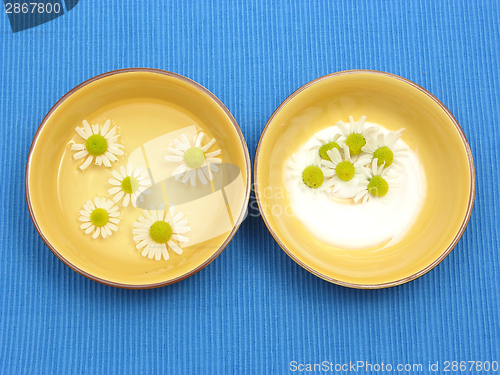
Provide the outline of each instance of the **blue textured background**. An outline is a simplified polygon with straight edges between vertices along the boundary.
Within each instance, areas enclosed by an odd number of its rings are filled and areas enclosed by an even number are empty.
[[[499,35],[500,1],[304,1],[300,0],[222,1],[96,1],[82,0],[72,11],[49,23],[13,35],[6,14],[0,16],[0,158],[2,212],[0,216],[0,373],[5,374],[190,374],[291,374],[289,361],[343,363],[356,360],[394,364],[440,362],[447,360],[500,361],[500,288],[499,221],[500,75]],[[208,88],[223,101],[239,122],[253,157],[260,133],[275,108],[293,91],[310,80],[335,71],[357,68],[384,70],[408,78],[435,94],[456,116],[470,142],[477,170],[477,198],[471,221],[460,243],[437,268],[414,282],[378,292],[353,290],[326,283],[299,267],[276,245],[259,217],[248,218],[226,250],[204,270],[178,284],[154,290],[139,291],[119,290],[92,282],[70,270],[51,253],[38,236],[30,220],[24,198],[24,169],[31,140],[44,115],[63,94],[84,80],[109,70],[137,66],[160,68],[184,75]]]

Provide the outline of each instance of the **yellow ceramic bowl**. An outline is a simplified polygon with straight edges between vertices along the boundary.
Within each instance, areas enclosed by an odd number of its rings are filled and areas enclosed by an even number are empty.
[[[58,101],[43,120],[34,138],[27,163],[25,186],[28,207],[35,227],[46,244],[64,263],[79,273],[96,281],[117,287],[134,288],[148,288],[161,286],[181,280],[202,269],[218,256],[231,240],[243,218],[249,197],[250,185],[250,163],[246,143],[235,120],[226,108],[212,93],[189,79],[169,72],[150,69],[136,68],[109,72],[93,78],[77,86]],[[158,146],[158,154],[153,154],[146,144],[152,140],[161,141],[166,133],[188,130],[194,132],[202,130],[211,138],[215,138],[222,153],[223,162],[232,167],[236,172],[227,186],[206,185],[210,192],[183,206],[190,212],[191,233],[207,231],[199,236],[196,244],[186,247],[181,257],[171,252],[169,261],[157,261],[142,257],[133,240],[132,224],[142,212],[140,208],[122,207],[120,202],[121,221],[119,231],[106,239],[93,239],[80,229],[79,212],[85,201],[96,196],[111,198],[107,193],[111,169],[92,165],[83,172],[78,169],[83,160],[75,161],[70,146],[73,142],[82,143],[74,128],[81,125],[83,120],[102,125],[106,119],[111,119],[122,135],[119,140],[125,147],[125,153],[111,168],[116,169],[128,163],[134,155],[135,159],[148,160],[148,167],[154,175],[165,166],[164,154],[167,144]],[[169,205],[172,199],[169,189],[162,185]],[[157,185],[165,183],[155,177]]]
[[[303,267],[318,276],[333,283],[356,288],[380,288],[393,286],[413,280],[432,269],[448,255],[463,233],[470,217],[475,195],[475,175],[472,155],[466,139],[458,123],[442,103],[421,87],[403,78],[383,72],[358,70],[341,72],[322,77],[303,86],[286,99],[272,115],[263,132],[257,148],[254,169],[256,196],[264,221],[276,241],[290,257]],[[423,166],[427,184],[427,192],[423,208],[412,227],[402,241],[392,246],[357,250],[342,249],[325,244],[311,235],[293,215],[283,215],[289,203],[282,176],[285,160],[318,131],[334,124],[339,120],[352,116],[356,119],[365,114],[369,121],[381,124],[393,131],[404,127],[403,139],[418,155]]]

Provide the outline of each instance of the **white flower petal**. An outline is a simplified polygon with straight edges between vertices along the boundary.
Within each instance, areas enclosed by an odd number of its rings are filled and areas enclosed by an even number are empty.
[[[108,151],[113,154],[118,155],[124,155],[124,151],[114,146],[108,146]]]
[[[196,186],[196,170],[192,170],[188,172],[190,176],[190,183],[192,187]]]
[[[114,127],[108,132],[107,132],[105,136],[104,136],[107,141],[115,135],[117,131],[116,132],[117,127],[116,126]]]
[[[116,203],[123,197],[125,193],[120,189],[121,191],[117,193],[113,199],[114,202]]]
[[[186,243],[190,241],[189,240],[188,237],[182,236],[183,235],[173,234],[172,237],[172,239],[177,240],[177,241]]]
[[[91,226],[92,224],[91,222],[87,222],[82,224],[81,223],[80,228],[84,230]]]
[[[181,134],[181,140],[185,146],[186,148],[187,149],[191,147],[191,145],[186,135],[185,134]]]
[[[83,120],[82,122],[83,128],[88,137],[90,137],[93,133],[91,128],[89,124],[86,120]]]
[[[149,259],[153,259],[155,253],[156,243],[151,242],[153,243],[148,244],[146,248],[147,251],[148,249],[148,257]]]
[[[181,151],[176,149],[169,146],[168,148],[167,146],[167,151],[168,151],[178,156],[181,156],[181,158],[184,154],[185,153]]]
[[[94,204],[91,200],[87,200],[86,204],[90,207],[92,211],[96,208]]]
[[[197,135],[194,147],[200,147],[201,143],[201,142],[203,139],[205,135],[203,132],[201,132]]]
[[[85,149],[85,145],[83,144],[73,143],[75,144],[72,144],[70,149],[76,151],[84,150]]]
[[[114,156],[111,152],[107,151],[104,153],[104,157],[105,156],[112,162],[116,162],[118,160],[115,155]]]
[[[100,131],[100,134],[103,136],[105,136],[108,131],[109,128],[111,123],[109,119],[107,120],[106,120]]]
[[[93,159],[93,157],[94,156],[90,155],[83,164],[79,167],[82,171],[86,169],[91,163]]]
[[[153,242],[152,241],[149,237],[148,235],[148,238],[147,238],[140,242],[136,245],[136,249],[140,249],[144,247],[145,246],[146,246]]]
[[[204,146],[202,148],[203,151],[207,151],[215,142],[215,139],[214,138],[211,140]]]
[[[116,231],[118,230],[118,226],[113,223],[109,222],[106,224],[107,228],[108,226],[110,230]]]
[[[132,175],[134,177],[138,179],[140,179],[140,177],[139,177],[143,171],[143,169],[140,165],[138,168],[136,168]]]
[[[126,170],[124,166],[120,166],[120,173],[122,177],[122,179],[126,178],[127,176]]]
[[[75,130],[79,136],[86,140],[90,135],[83,129],[79,127],[76,127]]]
[[[123,200],[123,207],[127,207],[130,201],[130,194],[125,194],[125,196]]]
[[[177,139],[174,139],[173,141],[177,149],[184,151],[186,151],[188,147],[185,146],[182,142]]]
[[[108,178],[108,183],[115,186],[120,187],[119,190],[121,189],[121,182],[115,179],[111,178],[109,180]],[[109,193],[112,194],[114,193]]]
[[[132,176],[133,172],[133,169],[132,164],[127,164],[126,168],[127,176]]]
[[[213,152],[209,153],[207,153],[204,155],[207,157],[213,157],[221,154],[221,150],[220,149]]]
[[[109,160],[106,156],[105,154],[103,155],[101,155],[101,157],[103,164],[107,167],[111,167],[111,164]]]
[[[188,167],[184,164],[182,164],[177,167],[176,167],[172,173],[173,176],[180,175],[188,170]]]
[[[208,182],[202,170],[201,169],[197,169],[197,171],[198,177],[203,185],[206,185]]]
[[[172,162],[180,162],[184,160],[185,159],[181,156],[173,155],[167,155],[163,158],[165,158],[165,161]]]
[[[124,177],[117,171],[116,170],[112,170],[111,172],[114,177],[115,177],[117,181],[121,182],[122,181]]]
[[[176,253],[180,255],[183,251],[174,241],[170,240],[167,242],[169,247]]]
[[[88,156],[88,152],[85,148],[84,150],[82,150],[74,154],[73,158],[75,159],[73,160],[77,160],[82,158],[86,156],[87,154]]]
[[[189,227],[183,226],[185,227],[172,227],[173,233],[178,234],[180,234],[187,233],[191,231],[191,228]]]

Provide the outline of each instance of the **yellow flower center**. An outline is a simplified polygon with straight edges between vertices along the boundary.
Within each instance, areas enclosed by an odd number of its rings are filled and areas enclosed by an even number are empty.
[[[131,194],[135,192],[138,188],[139,184],[138,180],[135,177],[129,176],[123,179],[121,183],[121,189],[126,193]]]
[[[368,192],[374,196],[380,197],[384,196],[388,193],[389,189],[389,185],[385,179],[379,176],[374,176],[370,181],[368,187]]]
[[[201,148],[197,147],[192,147],[187,150],[186,151],[184,155],[184,161],[187,166],[192,169],[196,169],[201,167],[205,162],[206,158],[204,151]]]
[[[389,167],[393,162],[394,156],[393,152],[388,147],[384,146],[379,148],[374,152],[374,154],[373,159],[377,158],[378,160],[377,165],[380,167],[385,161],[385,168]]]
[[[312,188],[317,188],[321,186],[323,184],[324,180],[324,176],[323,172],[319,167],[315,166],[310,166],[306,168],[305,168],[302,174],[303,182],[308,186]]]
[[[92,211],[92,212],[90,216],[90,219],[93,225],[97,227],[102,227],[108,223],[109,217],[108,213],[105,209],[101,208],[97,208]]]
[[[150,228],[150,229],[149,233],[152,240],[158,243],[165,243],[169,241],[172,235],[173,231],[171,225],[164,221],[156,221]]]
[[[349,148],[350,154],[352,155],[356,155],[360,154],[362,150],[361,150],[364,145],[365,147],[366,142],[365,138],[360,134],[354,133],[348,136],[345,143]]]
[[[98,156],[102,155],[107,151],[108,145],[107,141],[102,135],[96,134],[94,134],[87,138],[86,143],[85,145],[88,152],[93,156]]]
[[[340,148],[337,142],[329,142],[321,147],[319,150],[320,157],[325,160],[331,161],[330,157],[328,156],[327,151],[331,150],[335,148],[339,150],[340,153]]]
[[[354,177],[355,173],[355,168],[353,164],[351,162],[347,161],[343,161],[337,165],[336,170],[336,174],[338,178],[344,181],[348,181],[352,179]]]

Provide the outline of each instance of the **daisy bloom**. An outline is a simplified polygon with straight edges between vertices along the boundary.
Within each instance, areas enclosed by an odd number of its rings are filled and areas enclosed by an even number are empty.
[[[373,197],[384,197],[388,192],[390,187],[397,187],[397,177],[391,174],[391,168],[385,169],[384,163],[378,167],[378,159],[374,158],[370,168],[362,168],[366,178],[361,184],[363,189],[354,197],[354,202],[357,202],[363,199],[363,204],[365,203]]]
[[[120,172],[114,170],[111,172],[114,177],[109,179],[108,182],[114,186],[107,191],[111,195],[115,194],[113,200],[115,203],[120,201],[124,196],[123,203],[123,207],[127,207],[131,200],[133,207],[137,207],[137,202],[141,194],[146,192],[146,186],[150,185],[151,181],[148,177],[148,172],[141,167],[134,170],[132,164],[127,164],[126,168],[123,166],[120,167]]]
[[[82,171],[88,167],[95,158],[95,164],[100,165],[104,164],[107,167],[111,167],[111,161],[117,161],[118,160],[115,155],[123,155],[124,151],[119,148],[124,146],[116,143],[117,140],[120,135],[116,130],[116,126],[109,130],[111,122],[108,118],[103,126],[99,130],[99,125],[94,125],[90,126],[86,120],[82,120],[83,128],[77,127],[75,129],[78,134],[86,141],[82,144],[76,143],[72,144],[71,150],[79,151],[74,154],[74,161],[86,157],[86,159],[80,167]]]
[[[341,134],[337,134],[332,137],[333,138],[316,137],[316,138],[319,142],[319,146],[314,146],[313,148],[317,148],[319,147],[319,154],[321,158],[321,159],[330,161],[330,157],[328,156],[327,151],[334,149],[334,148],[339,150],[340,152],[340,147],[337,141],[340,138]]]
[[[349,146],[350,154],[353,155],[359,155],[362,151],[362,147],[367,143],[367,139],[377,130],[377,127],[373,126],[374,127],[364,128],[366,116],[362,116],[358,122],[354,122],[353,116],[349,116],[349,124],[339,121],[337,124],[343,136],[341,140],[347,145]]]
[[[109,199],[96,197],[93,202],[89,199],[84,205],[84,209],[80,211],[80,216],[79,220],[83,222],[80,227],[87,234],[93,232],[92,236],[95,240],[100,234],[104,239],[112,235],[112,231],[117,231],[119,222],[117,218],[121,214],[117,211],[119,206],[115,206],[113,202]]]
[[[289,162],[287,166],[290,171],[289,177],[295,182],[297,187],[304,189],[312,190],[314,193],[324,191],[332,185],[328,182],[325,182],[325,176],[324,171],[321,167],[319,152],[313,149],[299,154],[292,154]]]
[[[397,147],[395,145],[404,129],[401,129],[397,131],[392,131],[385,135],[381,133],[371,139],[368,140],[366,145],[362,147],[362,151],[371,154],[374,159],[378,159],[378,167],[382,166],[384,163],[386,168],[390,167],[393,163],[402,168],[399,159],[407,155],[407,148]]]
[[[185,213],[181,212],[175,213],[173,206],[169,211],[164,211],[164,206],[160,205],[160,210],[143,210],[141,215],[133,224],[134,241],[137,243],[136,248],[139,250],[143,248],[141,255],[150,259],[161,260],[162,255],[165,261],[169,259],[168,248],[180,255],[183,252],[181,248],[174,240],[178,242],[188,242],[188,238],[182,235],[192,230],[187,226],[189,220],[183,219]]]
[[[185,183],[189,180],[192,186],[196,186],[196,176],[200,180],[202,184],[206,185],[208,181],[213,179],[212,172],[216,172],[220,169],[214,164],[219,164],[223,161],[219,158],[214,157],[221,154],[221,149],[208,153],[205,152],[216,142],[214,138],[203,146],[201,144],[205,134],[201,131],[195,138],[192,145],[185,134],[181,135],[180,139],[174,139],[175,148],[171,147],[166,148],[171,153],[165,156],[165,161],[178,163],[172,174],[176,180],[183,176],[181,182]]]
[[[351,158],[350,151],[348,145],[342,145],[342,155],[337,148],[326,151],[331,161],[323,160],[320,162],[325,168],[325,176],[329,178],[329,184],[334,186],[333,193],[337,192],[340,189],[342,182],[352,181],[355,176],[359,177],[363,175],[362,167],[370,162],[370,157],[366,155],[358,158],[355,162]]]

